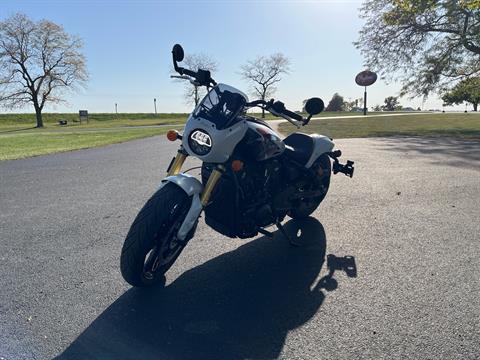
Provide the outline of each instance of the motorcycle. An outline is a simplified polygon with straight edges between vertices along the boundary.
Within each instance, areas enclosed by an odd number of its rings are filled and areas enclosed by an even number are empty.
[[[205,86],[209,91],[189,116],[182,134],[172,129],[166,135],[170,141],[180,140],[181,144],[176,155],[172,160],[158,189],[140,210],[127,235],[122,249],[120,263],[122,277],[133,286],[142,287],[151,286],[160,281],[178,257],[183,249],[194,235],[201,213],[205,212],[205,223],[216,231],[230,238],[252,238],[260,233],[271,238],[273,234],[265,228],[275,224],[283,236],[293,244],[299,246],[287,233],[281,223],[286,216],[296,219],[308,217],[324,199],[329,188],[331,174],[342,173],[352,178],[354,169],[352,160],[342,164],[337,160],[341,155],[341,150],[333,150],[334,144],[331,139],[323,135],[295,132],[283,139],[264,121],[248,115],[247,110],[256,106],[288,121],[299,128],[308,124],[312,116],[323,112],[324,104],[320,98],[312,98],[306,101],[304,109],[308,116],[303,116],[287,109],[282,102],[262,99],[249,102],[247,95],[232,86],[215,82],[208,70],[199,69],[195,71],[178,66],[184,57],[183,47],[176,43],[172,51],[174,69],[179,75],[171,76],[189,81],[196,86]],[[192,156],[202,161],[200,180],[185,172],[180,172],[187,156]]]

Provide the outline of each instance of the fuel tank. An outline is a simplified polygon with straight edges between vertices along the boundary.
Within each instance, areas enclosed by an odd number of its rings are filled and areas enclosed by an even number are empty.
[[[285,149],[285,145],[278,135],[271,129],[267,126],[253,121],[247,121],[248,128],[244,138],[242,141],[242,145],[244,152],[251,158],[256,161],[263,161],[278,156],[283,153]]]

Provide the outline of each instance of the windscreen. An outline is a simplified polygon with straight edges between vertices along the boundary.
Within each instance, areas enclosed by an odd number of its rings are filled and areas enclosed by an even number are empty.
[[[246,96],[234,88],[223,84],[219,84],[210,90],[196,108],[193,113],[194,117],[201,117],[215,124],[217,129],[221,130],[232,125],[239,113],[243,110],[244,106],[247,101]]]

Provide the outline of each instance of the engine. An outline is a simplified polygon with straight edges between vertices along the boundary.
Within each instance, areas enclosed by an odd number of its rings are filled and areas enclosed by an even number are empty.
[[[283,218],[287,211],[279,213],[272,207],[274,195],[280,193],[284,185],[282,181],[282,168],[280,160],[272,159],[261,162],[241,159],[244,165],[240,171],[234,172],[229,165],[211,196],[211,200],[205,209],[205,217],[206,223],[217,231],[227,236],[232,237],[248,238],[257,235],[257,228],[269,225],[278,217]],[[206,184],[215,164],[202,164],[202,182]]]

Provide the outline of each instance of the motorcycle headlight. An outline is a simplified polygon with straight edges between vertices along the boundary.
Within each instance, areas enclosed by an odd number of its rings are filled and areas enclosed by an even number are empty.
[[[212,143],[210,135],[206,132],[202,130],[197,129],[192,131],[188,139],[188,143],[190,148],[195,154],[200,155],[205,155],[209,153],[212,147]]]

